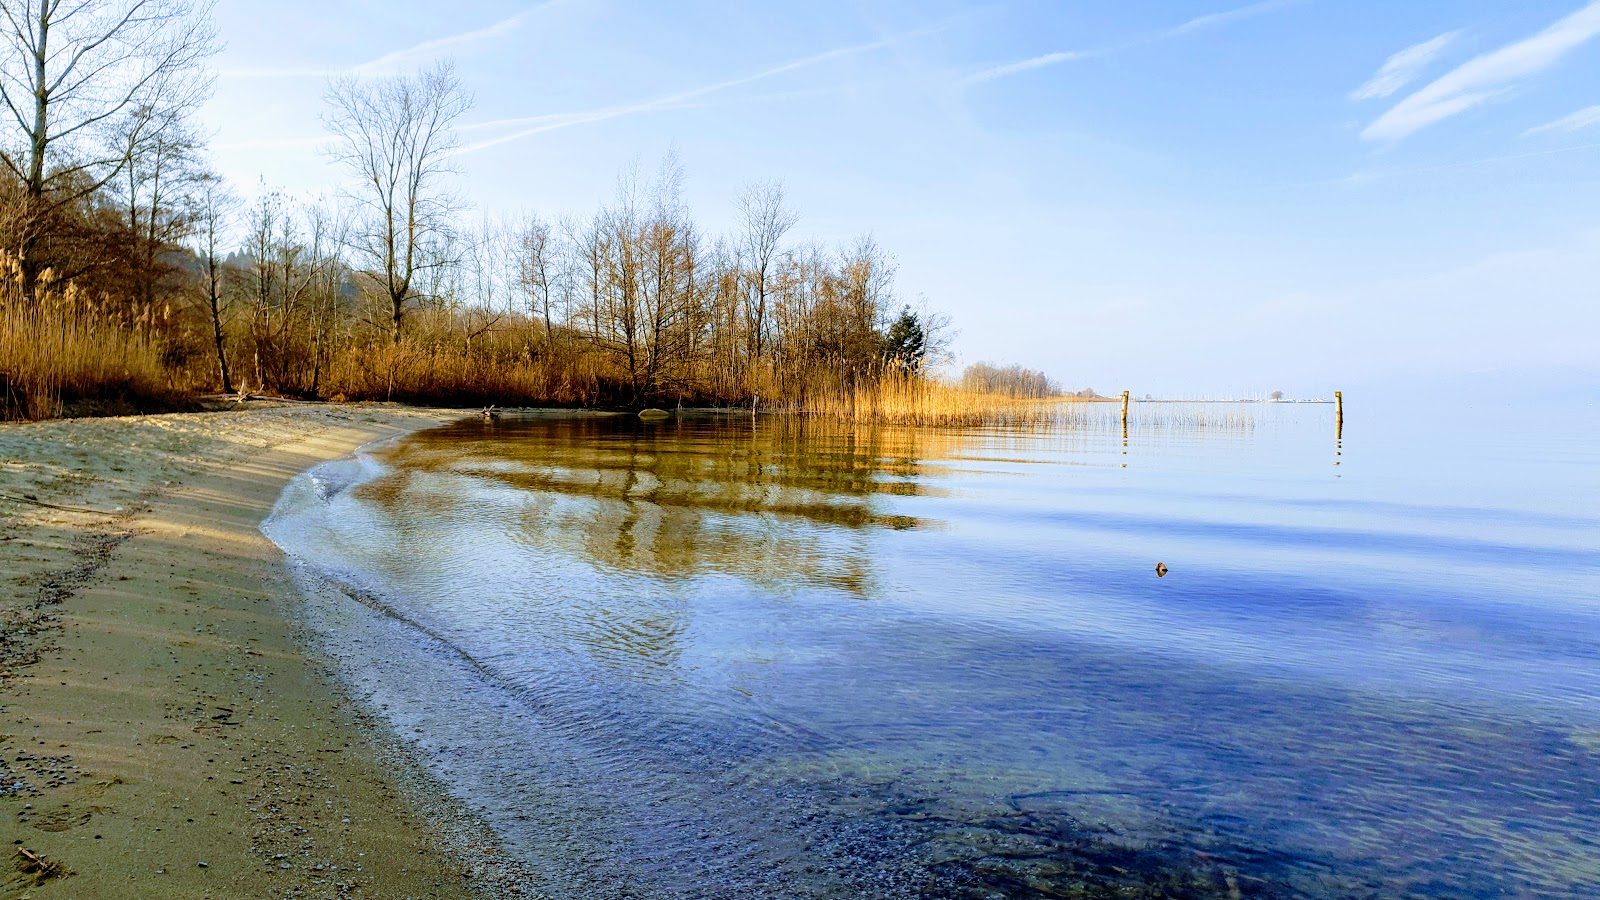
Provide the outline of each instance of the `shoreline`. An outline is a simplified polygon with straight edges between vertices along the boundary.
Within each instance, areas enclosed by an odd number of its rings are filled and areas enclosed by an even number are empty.
[[[284,557],[259,529],[291,477],[365,445],[461,419],[465,412],[354,404],[0,425],[0,572],[0,804],[14,850],[0,882],[0,897],[219,897],[223,896],[444,897],[517,895],[517,876],[486,826],[449,797],[378,719],[347,696],[328,663],[312,650],[298,613],[303,604]]]

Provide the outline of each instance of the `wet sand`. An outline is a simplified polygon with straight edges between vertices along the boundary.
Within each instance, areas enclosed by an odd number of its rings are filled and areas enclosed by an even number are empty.
[[[0,869],[0,897],[444,897],[516,895],[516,875],[499,863],[491,832],[453,806],[337,686],[296,625],[297,596],[279,551],[258,530],[286,482],[299,471],[367,443],[459,418],[461,413],[382,406],[286,406],[225,412],[0,426],[0,811],[13,857]]]

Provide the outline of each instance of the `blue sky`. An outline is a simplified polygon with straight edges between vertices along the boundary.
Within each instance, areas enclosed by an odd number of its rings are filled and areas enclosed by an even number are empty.
[[[340,174],[323,156],[320,95],[331,74],[401,72],[450,55],[478,99],[463,131],[462,188],[480,214],[587,212],[613,192],[619,170],[675,150],[689,171],[688,197],[699,219],[713,230],[731,225],[735,193],[753,179],[781,178],[801,218],[795,237],[835,243],[869,231],[898,259],[900,293],[953,315],[961,360],[1017,361],[1103,392],[1324,394],[1339,387],[1489,373],[1557,371],[1600,379],[1600,2],[1327,0],[1090,2],[645,2],[641,0],[238,2],[220,4],[221,76],[201,119],[214,135],[216,164],[248,193],[264,183],[310,194],[338,190]]]

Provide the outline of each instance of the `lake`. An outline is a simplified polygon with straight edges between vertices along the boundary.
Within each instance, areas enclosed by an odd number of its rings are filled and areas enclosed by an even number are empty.
[[[1330,404],[1137,404],[1125,438],[1113,404],[1071,405],[1055,427],[938,430],[706,412],[647,422],[625,415],[530,413],[439,428],[314,469],[291,484],[265,530],[293,559],[312,632],[346,679],[543,880],[531,887],[552,897],[1570,897],[1600,895],[1600,434],[1592,409],[1537,416],[1511,405],[1435,404],[1355,396],[1339,441]]]

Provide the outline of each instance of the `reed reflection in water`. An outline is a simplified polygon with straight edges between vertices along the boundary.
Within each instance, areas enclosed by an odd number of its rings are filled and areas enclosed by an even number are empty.
[[[924,495],[939,490],[929,482],[943,467],[922,460],[943,458],[961,436],[902,428],[849,428],[836,423],[776,418],[756,430],[744,416],[642,421],[625,416],[531,417],[495,423],[470,422],[421,434],[384,456],[394,473],[360,487],[360,498],[379,504],[428,502],[412,480],[427,473],[465,476],[508,487],[540,500],[521,509],[522,537],[614,570],[679,579],[711,573],[732,574],[771,586],[799,582],[826,585],[862,594],[871,569],[861,540],[849,532],[870,527],[905,529],[937,525],[884,510],[880,497]],[[434,498],[445,507],[457,501],[446,492]],[[797,530],[795,522],[822,527]]]

